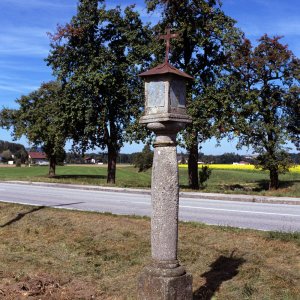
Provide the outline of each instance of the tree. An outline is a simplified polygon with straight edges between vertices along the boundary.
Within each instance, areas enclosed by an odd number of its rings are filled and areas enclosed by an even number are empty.
[[[7,162],[12,159],[12,152],[10,150],[6,150],[1,153],[2,159],[3,162]]]
[[[277,189],[279,186],[279,174],[286,172],[291,164],[291,159],[285,149],[286,142],[290,140],[296,144],[300,137],[299,130],[298,133],[295,126],[291,131],[291,124],[296,121],[294,111],[299,108],[300,76],[300,60],[294,56],[287,46],[280,43],[280,37],[271,38],[265,35],[259,39],[259,44],[254,49],[247,38],[232,58],[232,63],[234,71],[229,77],[228,84],[225,88],[235,105],[232,114],[233,125],[232,129],[238,133],[239,147],[246,146],[251,146],[259,155],[257,159],[259,167],[270,171],[270,189]]]
[[[14,157],[21,160],[21,163],[25,163],[25,160],[26,162],[28,156],[27,152],[22,144],[12,143],[5,141],[0,140],[0,153],[1,153],[6,150],[10,150]],[[1,121],[2,119],[3,127],[7,128],[4,123],[5,121],[2,117],[1,111],[0,113],[0,119]],[[1,124],[0,122],[0,126],[1,128]]]
[[[189,115],[192,117],[193,121],[187,128],[184,134],[185,145],[188,151],[188,164],[189,184],[192,189],[199,189],[198,172],[198,147],[202,142],[211,137],[217,135],[221,136],[224,133],[219,131],[220,124],[224,124],[225,120],[224,107],[229,105],[220,94],[218,81],[236,44],[240,43],[242,34],[238,29],[234,27],[235,21],[224,14],[218,1],[210,0],[175,0],[171,1],[163,0],[146,0],[149,11],[153,11],[159,7],[163,9],[162,18],[155,28],[157,34],[161,33],[167,26],[171,25],[174,30],[180,33],[181,38],[173,43],[171,61],[176,67],[183,70],[194,77],[195,81],[188,86],[187,91],[187,106]],[[163,50],[161,47],[157,46],[157,51],[158,59],[162,60]]]
[[[239,155],[234,153],[225,153],[221,155],[220,155],[216,161],[217,164],[231,164],[235,162],[240,162],[238,161],[244,160],[242,156]]]
[[[150,147],[150,145],[146,144],[143,149],[142,152],[134,154],[133,163],[136,168],[139,168],[139,172],[145,171],[151,168],[153,163],[153,152]]]
[[[15,101],[19,104],[19,109],[3,109],[1,112],[3,123],[7,127],[13,127],[13,136],[17,139],[24,135],[36,146],[41,146],[43,150],[46,154],[49,160],[49,177],[55,176],[55,172],[58,154],[59,156],[64,151],[64,147],[67,135],[65,128],[61,124],[60,118],[62,110],[60,104],[62,97],[61,85],[56,82],[43,83],[40,88],[26,96],[23,96]]]
[[[15,158],[19,160],[21,164],[26,162],[28,159],[28,154],[26,150],[24,149],[25,150],[20,150],[16,152],[15,151],[14,157],[15,155]]]
[[[202,165],[202,166],[199,172],[199,180],[200,188],[205,188],[205,183],[209,178],[211,174],[212,170],[209,167],[209,166]]]
[[[128,128],[139,116],[143,102],[142,84],[137,75],[141,70],[143,61],[150,59],[150,54],[148,50],[148,45],[150,38],[150,31],[148,27],[143,25],[138,14],[131,5],[122,11],[120,7],[107,10],[101,0],[80,0],[77,13],[72,19],[70,23],[57,28],[57,33],[51,36],[51,53],[47,59],[48,63],[53,69],[54,73],[63,83],[63,87],[67,96],[63,103],[65,114],[63,118],[64,125],[69,127],[70,133],[76,147],[84,152],[90,148],[99,147],[103,150],[107,148],[108,156],[107,183],[115,183],[117,156],[125,140],[125,134]]]
[[[300,133],[300,88],[295,86],[290,89],[290,92],[294,95],[293,99],[294,98],[291,102],[292,103],[288,103],[289,113],[289,123],[287,128],[291,136],[291,139],[293,143],[294,143],[298,150],[300,150],[300,141],[299,137]],[[300,78],[300,72],[297,72],[299,73],[294,75],[298,76],[298,81]],[[297,101],[293,100],[297,98]]]
[[[186,160],[185,156],[183,152],[181,152],[181,155],[180,164],[186,164]]]

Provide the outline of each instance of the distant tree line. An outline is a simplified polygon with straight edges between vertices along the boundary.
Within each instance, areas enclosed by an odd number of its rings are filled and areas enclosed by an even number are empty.
[[[38,147],[32,147],[27,149],[21,144],[0,140],[0,154],[2,158],[2,163],[12,159],[12,155],[14,156],[14,160],[20,159],[23,164],[28,160],[28,151],[39,152],[44,150]],[[152,164],[153,152],[147,144],[142,151],[128,154],[124,153],[119,153],[118,158],[118,163],[135,165],[141,171],[151,168]],[[247,155],[241,155],[234,153],[226,153],[219,155],[207,155],[200,152],[198,162],[202,162],[205,164],[231,164],[235,162],[239,162],[244,161],[252,164],[256,162],[255,157]],[[95,160],[96,163],[108,164],[108,153],[106,152],[92,153],[80,154],[73,152],[66,152],[59,156],[58,157],[58,164],[66,163],[69,164],[82,164],[86,163],[85,157],[89,157]],[[289,156],[294,164],[300,164],[300,153],[290,153]],[[185,164],[188,160],[188,154],[181,152],[178,156],[178,162]]]
[[[82,164],[86,163],[86,158],[90,158],[94,160],[97,164],[98,163],[108,164],[108,154],[107,152],[93,153],[80,154],[73,152],[66,152],[65,162],[69,164]],[[123,153],[119,153],[117,160],[117,163],[126,164],[133,164],[134,157],[136,153],[129,154]]]
[[[2,162],[4,162],[4,163],[10,160],[20,160],[21,163],[25,163],[27,161],[28,155],[28,154],[25,148],[22,144],[8,142],[6,141],[0,140],[0,154]]]
[[[13,154],[15,154],[19,151],[24,151],[26,152],[25,148],[22,144],[9,142],[7,141],[0,140],[0,153],[1,153],[6,150],[10,150]]]
[[[205,164],[231,164],[235,163],[244,162],[252,164],[255,164],[256,162],[255,156],[247,155],[241,155],[234,153],[226,153],[219,155],[207,155],[200,152],[198,163],[202,162]],[[153,157],[153,152],[147,144],[142,151],[128,154],[124,153],[120,153],[118,157],[118,163],[125,164],[130,164],[135,165],[141,169],[141,171],[145,169],[145,170],[152,166],[151,161]],[[68,163],[81,164],[85,163],[85,157],[89,157],[94,159],[98,164],[98,162],[106,164],[108,163],[108,156],[107,152],[93,153],[88,153],[85,155],[76,154],[71,152],[67,152],[65,162]],[[289,156],[294,164],[300,164],[300,153],[290,153]],[[178,156],[178,163],[186,164],[188,160],[188,154],[181,152]],[[146,165],[144,168],[142,165]]]
[[[140,172],[152,167],[153,152],[147,144],[141,152],[137,152],[128,154],[124,153],[118,153],[117,164],[129,164],[134,165],[139,168]],[[90,162],[92,159],[95,163],[99,163],[108,164],[109,159],[108,158],[108,152],[92,153],[80,154],[73,152],[67,152],[65,158],[65,163],[70,164],[82,164],[87,163],[86,157],[87,159],[88,157]]]
[[[229,164],[238,163],[242,161],[249,163],[254,163],[255,161],[256,160],[252,157],[245,155],[241,155],[233,153],[225,153],[221,155],[206,155],[202,153],[199,153],[199,161],[206,163],[223,164]]]
[[[234,153],[226,153],[219,155],[206,155],[200,152],[199,155],[199,161],[197,162],[202,162],[205,164],[231,164],[235,163],[244,162],[252,164],[256,164],[257,162],[256,156],[246,155],[241,155]],[[288,153],[289,157],[293,163],[294,164],[300,164],[300,153]],[[185,154],[181,153],[180,159],[182,160],[182,156],[187,162],[188,154]]]

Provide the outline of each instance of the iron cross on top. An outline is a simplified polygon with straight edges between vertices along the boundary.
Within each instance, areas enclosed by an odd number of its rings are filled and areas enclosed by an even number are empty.
[[[170,50],[170,40],[173,38],[178,38],[179,36],[179,34],[177,33],[173,33],[172,35],[171,30],[172,29],[168,28],[166,30],[166,34],[164,35],[160,35],[159,38],[162,39],[166,40],[166,51],[165,62],[168,62]]]

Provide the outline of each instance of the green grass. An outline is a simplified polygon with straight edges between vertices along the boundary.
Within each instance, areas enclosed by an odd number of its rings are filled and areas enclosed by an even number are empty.
[[[136,299],[137,276],[150,261],[150,219],[146,218],[113,215],[9,204],[0,203],[0,299],[39,299],[43,300],[116,299]],[[179,223],[179,258],[182,263],[193,276],[194,299],[205,299],[232,300],[251,299],[255,300],[266,299],[299,299],[300,291],[300,260],[300,234],[272,233],[206,225],[198,223]]]
[[[38,167],[26,167],[18,168],[14,167],[10,168],[0,168],[0,180],[15,180],[32,181],[55,182],[64,183],[102,185],[107,185],[106,180],[107,171],[105,166],[58,166],[56,172],[56,178],[47,178],[48,167],[44,166],[42,167],[36,166]],[[150,170],[146,172],[138,173],[136,168],[128,166],[119,166],[117,169],[117,186],[124,187],[140,187],[145,188],[150,187],[150,182],[151,172]]]
[[[275,231],[271,231],[267,233],[267,237],[270,239],[277,240],[286,241],[284,242],[295,241],[300,247],[300,232],[294,232],[288,233]]]
[[[300,197],[300,173],[292,172],[280,176],[280,189],[276,191],[268,191],[268,185],[269,177],[268,172],[255,170],[235,170],[213,169],[212,174],[205,188],[201,191],[206,192],[246,194],[253,194],[275,196],[281,196]],[[57,169],[57,177],[51,179],[47,178],[48,167],[26,167],[18,168],[14,167],[8,168],[4,167],[0,168],[0,180],[17,180],[38,181],[81,184],[102,185],[107,187],[106,178],[106,166],[59,166]],[[116,186],[120,187],[143,188],[150,188],[151,180],[151,170],[139,173],[135,167],[118,165],[117,170],[117,179]],[[188,191],[187,168],[179,168],[180,182],[181,190]]]
[[[211,176],[207,182],[206,186],[203,190],[203,192],[226,193],[233,194],[231,193],[240,194],[253,194],[275,196],[281,196],[300,197],[300,173],[288,173],[280,176],[280,188],[276,191],[268,191],[269,175],[267,171],[249,170],[235,170],[213,169]],[[180,173],[181,183],[184,188],[188,186],[187,175],[187,169],[180,169]]]

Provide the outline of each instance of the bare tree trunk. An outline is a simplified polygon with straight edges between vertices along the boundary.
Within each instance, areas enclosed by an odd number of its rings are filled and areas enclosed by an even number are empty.
[[[197,137],[195,137],[193,138],[193,142],[191,145],[188,149],[189,154],[188,161],[188,171],[189,187],[192,189],[199,189],[198,169],[198,144]]]
[[[279,177],[278,170],[275,168],[273,168],[269,170],[270,172],[270,178],[269,189],[271,190],[275,190],[279,188]]]
[[[114,184],[115,184],[116,172],[116,165],[117,161],[118,153],[113,147],[108,147],[108,160],[107,177],[107,183]]]
[[[49,170],[48,177],[51,178],[51,177],[55,177],[56,173],[56,157],[54,156],[50,156],[49,159]]]
[[[118,155],[120,149],[118,145],[118,141],[117,138],[118,134],[116,126],[113,120],[114,119],[110,120],[109,125],[110,131],[106,126],[105,130],[105,134],[107,142],[108,156],[107,180],[107,183],[111,184],[115,184],[116,178],[116,167]]]

